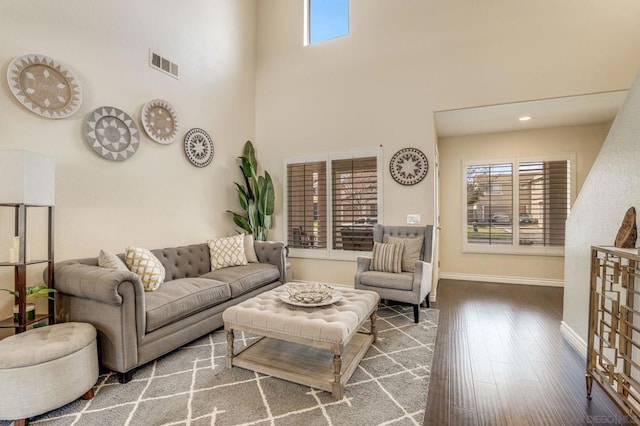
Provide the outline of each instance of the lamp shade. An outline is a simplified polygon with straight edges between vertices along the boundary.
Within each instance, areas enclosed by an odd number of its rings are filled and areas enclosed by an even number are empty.
[[[53,206],[55,199],[55,162],[53,158],[25,150],[0,150],[0,204],[21,204]]]

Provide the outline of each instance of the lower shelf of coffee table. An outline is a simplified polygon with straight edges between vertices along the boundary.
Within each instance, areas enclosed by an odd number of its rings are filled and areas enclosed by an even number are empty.
[[[336,395],[336,384],[334,379],[333,354],[328,350],[279,340],[272,338],[264,337],[257,342],[243,349],[233,357],[233,365],[296,383],[331,392],[338,400],[342,395]],[[357,332],[345,348],[342,357],[340,385],[342,389],[352,375],[373,341],[372,335]]]

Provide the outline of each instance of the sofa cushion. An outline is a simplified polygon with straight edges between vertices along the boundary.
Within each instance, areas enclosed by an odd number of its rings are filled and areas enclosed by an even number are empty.
[[[119,270],[124,271],[129,271],[127,265],[116,255],[108,251],[100,250],[98,258],[98,266],[106,268]]]
[[[165,277],[165,269],[161,262],[146,248],[136,247],[127,247],[125,251],[125,264],[130,270],[140,276],[145,291],[156,291],[164,281]]]
[[[225,237],[207,241],[209,247],[211,259],[211,271],[224,268],[231,266],[239,266],[248,264],[244,249],[244,238],[243,233],[232,237]]]
[[[223,269],[212,271],[203,275],[202,278],[214,279],[229,284],[231,291],[231,297],[236,297],[261,286],[275,281],[280,278],[280,273],[277,267],[271,264],[253,263],[244,266],[240,266],[228,267]]]
[[[249,263],[259,263],[255,249],[254,244],[254,236],[251,234],[245,234],[244,237],[244,249],[246,258]]]
[[[400,290],[411,291],[413,287],[413,280],[414,274],[409,272],[395,273],[391,273],[375,271],[364,271],[360,277],[360,283],[369,286]]]
[[[232,295],[228,284],[210,279],[198,278],[184,278],[165,282],[157,291],[145,293],[146,325],[146,334],[166,325],[177,321],[194,313],[229,300]]]

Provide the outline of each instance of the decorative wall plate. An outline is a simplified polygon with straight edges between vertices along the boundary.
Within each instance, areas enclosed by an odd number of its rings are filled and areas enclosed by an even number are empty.
[[[139,131],[132,117],[120,109],[113,107],[105,106],[96,109],[90,113],[86,120],[85,127],[87,142],[96,153],[109,160],[116,161],[124,161],[133,155],[137,151],[139,144]]]
[[[171,144],[175,139],[179,130],[179,118],[173,106],[167,101],[160,99],[154,99],[149,101],[143,106],[141,119],[143,127],[149,137],[156,142],[163,144]]]
[[[390,173],[395,181],[403,185],[414,185],[424,179],[428,172],[428,162],[427,158],[423,152],[415,148],[405,148],[400,150],[394,155],[390,161]]]
[[[37,114],[47,118],[64,118],[76,113],[82,102],[82,95],[80,86],[78,81],[71,71],[63,65],[44,55],[26,54],[13,60],[8,67],[7,77],[10,90],[19,102],[28,109]]]
[[[184,144],[185,153],[192,164],[198,167],[204,167],[210,164],[213,158],[214,150],[212,139],[204,130],[197,128],[193,128],[185,135]]]

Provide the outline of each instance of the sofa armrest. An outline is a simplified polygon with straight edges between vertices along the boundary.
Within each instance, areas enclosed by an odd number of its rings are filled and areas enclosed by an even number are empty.
[[[123,303],[122,295],[119,289],[120,285],[125,282],[131,283],[135,288],[139,287],[140,291],[139,295],[143,296],[144,292],[139,276],[132,272],[128,271],[123,271],[78,263],[67,263],[56,267],[55,272],[55,288],[60,292],[72,296],[98,301],[103,303],[119,305]],[[141,300],[142,306],[142,310],[144,313],[144,296]]]
[[[354,286],[358,287],[360,283],[360,275],[370,269],[371,258],[367,257],[357,257],[357,269],[354,278]]]
[[[254,241],[254,246],[258,259],[262,263],[269,263],[275,265],[280,270],[280,280],[282,283],[286,283],[286,250],[284,242],[272,241]]]

